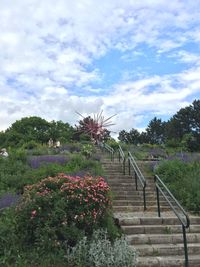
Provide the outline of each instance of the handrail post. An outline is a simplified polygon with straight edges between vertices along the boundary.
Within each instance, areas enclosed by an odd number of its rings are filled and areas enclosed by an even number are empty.
[[[143,193],[144,207],[144,212],[147,208],[146,207],[146,200],[145,187],[143,187]]]
[[[159,195],[159,191],[156,185],[156,191],[157,199],[158,213],[158,217],[161,217],[160,208],[160,204]]]
[[[119,163],[121,158],[120,155],[120,150],[119,152]]]
[[[128,156],[128,170],[130,176],[130,158]]]
[[[125,157],[123,160],[123,173],[125,176]]]
[[[161,217],[160,208],[159,192],[159,190],[156,183],[157,179],[156,175],[155,174],[154,178],[156,189],[157,204],[158,210],[158,217]]]
[[[185,261],[185,267],[189,267],[188,254],[187,242],[186,233],[186,229],[184,225],[182,224],[183,235],[184,247]]]
[[[136,190],[137,191],[138,191],[137,178],[137,174],[134,170],[135,178]]]

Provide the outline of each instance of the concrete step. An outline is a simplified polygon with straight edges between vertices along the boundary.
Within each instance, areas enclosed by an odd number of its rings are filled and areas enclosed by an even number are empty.
[[[129,235],[136,234],[167,234],[178,233],[182,233],[182,226],[180,225],[145,225],[141,226],[137,225],[133,225],[129,226],[122,226],[122,228],[125,234]],[[200,231],[200,225],[191,225],[189,229],[186,229],[186,232],[191,233],[199,233]]]
[[[119,185],[115,186],[113,185],[112,187],[117,190],[121,188],[125,190],[125,191],[129,190],[127,191],[132,191],[132,192],[136,191],[135,186],[132,184],[131,185],[117,186]],[[154,188],[146,187],[148,188],[145,188],[146,193],[152,192],[155,193],[155,192]],[[138,186],[138,190],[137,191],[139,192],[143,191],[143,188],[142,188]]]
[[[117,184],[125,183],[134,184],[135,186],[135,179],[133,178],[127,178],[119,177],[113,176],[115,177],[110,177],[106,176],[108,177],[104,177],[107,182],[112,184],[113,183],[119,183]],[[151,182],[148,181],[146,182],[147,186],[155,187],[155,183],[153,181]],[[138,180],[138,185],[140,184]]]
[[[127,201],[125,200],[130,201],[139,200],[139,198],[142,202],[143,200],[144,199],[140,196],[131,194],[123,194],[125,193],[121,194],[114,194],[113,192],[113,199],[116,200],[122,200]],[[149,200],[154,200],[154,198],[150,199],[149,197]]]
[[[115,200],[114,198],[113,203],[113,205],[116,206],[133,206],[135,205],[137,206],[142,203],[140,202],[144,200],[140,198],[137,199],[133,200]],[[146,201],[147,205],[147,206],[151,206],[153,205],[155,206],[157,204],[156,200],[148,201],[150,200]],[[160,201],[160,205],[163,206],[167,205],[165,201]]]
[[[184,256],[180,256],[176,255],[174,256],[170,255],[172,256],[166,256],[142,257],[138,257],[138,267],[184,267],[185,261]],[[198,255],[190,255],[189,258],[189,266],[192,267],[200,267],[200,256]]]
[[[143,199],[143,194],[140,194],[136,192],[126,191],[121,191],[123,192],[117,191],[119,192],[112,192],[113,194],[114,199]],[[147,193],[146,198],[147,201],[156,200],[156,196],[153,194],[148,194]]]
[[[131,206],[115,206],[114,204],[113,208],[113,211],[116,212],[128,212],[143,211],[144,209],[143,202],[141,201],[140,205],[136,206],[137,205]],[[153,212],[157,211],[157,206],[147,206],[147,211],[155,211]],[[160,208],[164,211],[167,211],[171,209],[167,206],[167,207],[165,206],[163,206]]]
[[[126,239],[127,239],[128,243],[132,245],[141,244],[179,244],[177,243],[183,244],[183,237],[182,233],[178,234],[169,235],[165,234],[142,234],[128,235]],[[200,243],[200,233],[187,233],[187,242],[190,243]]]
[[[178,225],[180,222],[178,218],[176,217],[169,217],[171,216],[162,218],[156,217],[139,217],[123,218],[119,219],[120,225]],[[190,219],[191,225],[200,225],[200,217],[192,216],[190,216]]]
[[[184,247],[183,243],[181,244],[174,244],[170,243],[172,244],[156,244],[150,245],[144,244],[140,245],[136,244],[134,246],[138,252],[140,256],[161,256],[180,255],[184,255]],[[189,243],[188,246],[188,255],[192,254],[195,255],[200,255],[200,244],[196,243]]]
[[[135,185],[132,184],[128,185],[123,184],[123,185],[118,184],[116,185],[117,184],[112,184],[108,183],[112,191],[114,192],[117,191],[115,192],[123,191],[121,192],[126,191],[131,191],[133,194],[135,190],[136,192],[136,188]],[[146,187],[145,190],[145,192],[150,192],[154,193],[155,192],[154,188],[148,187]],[[142,192],[141,191],[143,192],[143,189],[139,188],[138,187],[138,192]]]

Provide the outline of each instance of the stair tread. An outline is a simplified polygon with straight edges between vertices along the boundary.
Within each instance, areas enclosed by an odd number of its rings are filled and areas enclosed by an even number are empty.
[[[139,255],[137,262],[138,262],[138,266],[143,267],[165,267],[163,266],[170,267],[183,267],[185,261],[184,256],[175,255],[171,255],[169,256],[150,256],[140,257]],[[190,255],[189,258],[189,263],[191,267],[200,267],[200,256],[198,255]]]

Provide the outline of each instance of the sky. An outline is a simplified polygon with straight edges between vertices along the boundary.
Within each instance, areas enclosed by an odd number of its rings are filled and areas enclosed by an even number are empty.
[[[128,131],[133,128],[144,131],[150,120],[156,117],[166,121],[181,108],[189,105],[196,99],[200,99],[200,0],[100,0],[14,0],[0,0],[0,131],[8,128],[13,123],[23,117],[38,116],[49,121],[60,120],[74,125],[81,119],[76,110],[84,116],[92,115],[101,112],[107,117],[117,114],[112,120],[115,125],[110,128],[116,135],[121,129]]]

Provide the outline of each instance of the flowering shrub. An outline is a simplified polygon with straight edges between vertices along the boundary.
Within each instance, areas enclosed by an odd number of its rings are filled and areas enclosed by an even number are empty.
[[[45,178],[39,183],[31,185],[25,187],[22,199],[16,209],[17,231],[23,244],[26,245],[41,247],[46,250],[54,248],[61,248],[66,245],[74,245],[85,235],[91,235],[94,229],[100,226],[102,221],[111,205],[111,200],[109,196],[110,189],[102,177],[92,178],[94,177],[83,177],[85,178],[66,176],[68,175],[60,174],[58,176]]]

